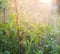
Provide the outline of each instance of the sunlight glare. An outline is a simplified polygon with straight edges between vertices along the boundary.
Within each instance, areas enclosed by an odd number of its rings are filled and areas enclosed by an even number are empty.
[[[16,5],[12,4],[12,8],[13,7]]]
[[[51,3],[52,0],[39,0],[39,2],[46,3]]]

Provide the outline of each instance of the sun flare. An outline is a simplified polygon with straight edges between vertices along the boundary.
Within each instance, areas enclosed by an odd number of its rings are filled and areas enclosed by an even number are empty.
[[[39,2],[44,3],[51,3],[53,1],[51,0],[39,0]]]

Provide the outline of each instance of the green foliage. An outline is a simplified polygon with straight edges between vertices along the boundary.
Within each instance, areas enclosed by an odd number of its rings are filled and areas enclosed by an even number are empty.
[[[0,0],[0,10],[2,7],[3,0]]]
[[[60,46],[58,45],[55,36],[56,38],[57,34],[55,30],[57,28],[52,27],[54,26],[48,25],[40,25],[42,24],[37,25],[37,26],[33,24],[28,22],[29,23],[22,21],[18,22],[18,26],[15,22],[16,20],[16,13],[9,15],[8,14],[9,14],[11,13],[7,13],[7,19],[8,18],[7,20],[6,18],[7,22],[6,24],[1,22],[0,23],[0,54],[20,54],[20,46],[21,42],[20,41],[20,37],[22,37],[22,50],[23,52],[21,53],[26,54],[60,54]],[[7,2],[7,0],[0,0],[0,7],[2,13],[3,2]],[[17,31],[19,30],[19,36],[17,32]]]
[[[31,28],[30,26],[26,28],[27,25],[23,27],[23,26],[24,25],[20,24],[19,28],[18,28],[17,27],[17,26],[13,24],[13,28],[12,26],[11,28],[12,25],[10,24],[0,24],[0,54],[19,54],[20,52],[20,42],[19,37],[17,33],[17,30],[19,29],[20,31],[20,36],[22,36],[23,40],[22,39],[22,44],[23,54],[59,54],[60,52],[60,51],[56,49],[59,49],[56,41],[54,37],[55,37],[55,33],[52,31],[52,27],[49,25],[45,26],[43,25],[39,25],[39,26],[35,28]],[[4,35],[3,31],[6,31],[6,35]],[[23,32],[23,36],[22,34]],[[23,30],[23,28],[24,28],[24,29]]]

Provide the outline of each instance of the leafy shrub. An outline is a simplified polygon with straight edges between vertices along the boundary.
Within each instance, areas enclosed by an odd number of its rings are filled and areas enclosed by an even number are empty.
[[[21,53],[26,54],[59,54],[58,49],[59,49],[56,41],[55,36],[56,36],[54,31],[52,27],[49,25],[39,25],[36,27],[35,28],[33,24],[32,23],[33,26],[30,25],[30,24],[25,25],[24,23],[23,25],[21,24],[18,26],[15,25],[15,23],[11,29],[10,24],[0,24],[1,25],[0,28],[0,54],[20,54],[20,38],[19,40],[20,37],[21,36],[23,40],[22,41],[22,48],[23,52]],[[17,33],[18,28],[20,31],[20,35],[19,37]],[[6,33],[6,35],[4,35],[3,31],[7,32]],[[28,27],[26,26],[28,25]]]

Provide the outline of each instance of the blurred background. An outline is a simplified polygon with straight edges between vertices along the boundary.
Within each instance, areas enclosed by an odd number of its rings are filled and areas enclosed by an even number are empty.
[[[60,54],[60,0],[0,0],[0,54]]]

